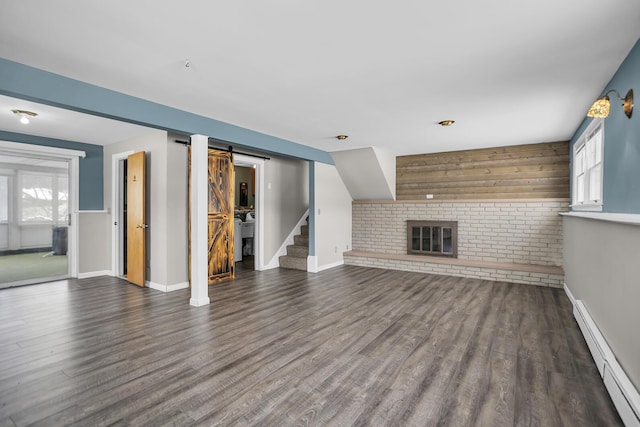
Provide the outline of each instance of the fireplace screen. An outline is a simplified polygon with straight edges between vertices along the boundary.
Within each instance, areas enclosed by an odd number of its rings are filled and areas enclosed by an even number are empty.
[[[412,254],[453,257],[457,258],[457,221],[407,221],[407,253]]]

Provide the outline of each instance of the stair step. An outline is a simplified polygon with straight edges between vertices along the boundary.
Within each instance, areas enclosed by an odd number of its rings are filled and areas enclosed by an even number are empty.
[[[307,246],[308,248],[309,240],[309,236],[299,235],[295,235],[294,238],[294,245],[301,246]]]
[[[307,259],[303,258],[287,256],[279,256],[280,267],[283,268],[299,270],[303,271],[307,271]]]
[[[308,236],[309,232],[309,226],[307,225],[302,225],[300,230],[300,234],[303,235]]]
[[[287,256],[294,257],[303,258],[307,259],[306,258],[309,254],[309,250],[308,246],[287,245]]]

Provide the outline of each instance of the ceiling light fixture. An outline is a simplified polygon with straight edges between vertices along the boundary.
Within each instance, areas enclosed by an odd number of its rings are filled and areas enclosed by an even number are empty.
[[[610,99],[608,95],[614,91],[619,100],[623,101],[623,111],[628,118],[631,118],[633,110],[633,89],[629,89],[624,98],[622,98],[619,92],[615,89],[611,89],[595,101],[588,111],[587,117],[600,118],[607,118],[610,112]]]
[[[455,120],[445,120],[438,122],[438,124],[444,127],[450,126],[454,124],[455,122]]]
[[[346,135],[337,135],[335,138],[339,140],[345,140],[349,137]]]
[[[24,124],[28,124],[29,123],[29,119],[37,116],[38,114],[27,110],[13,109],[11,111],[20,117],[20,122]]]

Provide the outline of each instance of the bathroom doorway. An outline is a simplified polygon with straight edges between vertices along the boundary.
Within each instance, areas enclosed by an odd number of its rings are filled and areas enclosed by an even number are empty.
[[[263,240],[264,232],[263,228],[264,218],[262,185],[264,174],[264,159],[234,153],[233,160],[235,171],[234,240],[234,256],[236,267],[236,273],[245,270],[261,270],[263,265]]]

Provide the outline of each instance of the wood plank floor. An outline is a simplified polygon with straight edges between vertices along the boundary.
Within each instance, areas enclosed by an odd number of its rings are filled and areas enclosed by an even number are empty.
[[[316,274],[280,269],[263,272],[242,272],[235,281],[210,286],[211,306],[190,308],[188,289],[167,294],[137,287],[111,277],[67,281],[0,290],[0,426],[47,425],[172,425],[287,426],[291,425],[352,426],[610,426],[621,425],[571,313],[571,305],[562,290],[352,266],[342,266]]]

